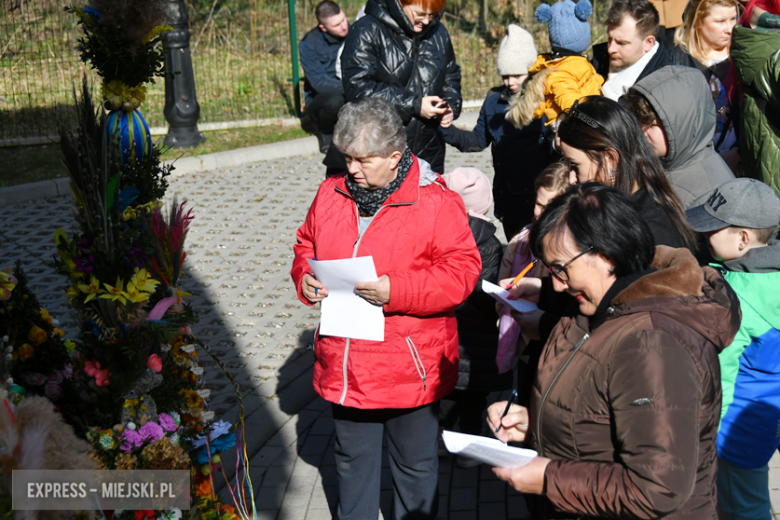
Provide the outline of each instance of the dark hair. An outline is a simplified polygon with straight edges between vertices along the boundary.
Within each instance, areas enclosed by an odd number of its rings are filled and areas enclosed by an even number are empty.
[[[655,254],[655,244],[650,228],[635,208],[628,196],[623,192],[596,182],[574,185],[562,195],[552,201],[531,228],[529,239],[532,252],[537,258],[545,259],[544,238],[551,233],[550,239],[560,245],[568,230],[581,252],[593,246],[592,254],[600,253],[614,265],[614,274],[618,277],[643,271],[651,264]]]
[[[337,15],[342,11],[340,7],[334,2],[330,0],[324,0],[318,4],[315,10],[315,15],[318,21],[318,23],[323,24],[325,19]]]
[[[619,155],[614,177],[614,187],[629,195],[642,188],[647,189],[653,201],[664,209],[688,248],[695,250],[697,241],[695,234],[687,220],[682,202],[673,189],[662,164],[646,138],[635,116],[617,102],[602,96],[588,96],[577,102],[559,126],[558,135],[561,141],[574,148],[581,150],[597,163],[599,178],[606,178],[604,159],[607,149],[612,149]],[[575,118],[575,109],[580,112]]]
[[[614,0],[614,1],[608,12],[606,23],[608,29],[613,29],[621,25],[625,16],[629,15],[636,20],[636,31],[641,39],[651,36],[657,37],[660,23],[660,18],[657,9],[647,0]]]
[[[621,98],[626,108],[635,115],[642,127],[645,128],[655,125],[663,128],[661,120],[653,107],[646,97],[633,88],[630,88]]]
[[[766,244],[778,230],[778,227],[760,228],[749,228],[741,226],[730,226],[730,230],[733,232],[737,232],[743,229],[750,229],[755,233],[756,237],[756,241],[762,244]]]

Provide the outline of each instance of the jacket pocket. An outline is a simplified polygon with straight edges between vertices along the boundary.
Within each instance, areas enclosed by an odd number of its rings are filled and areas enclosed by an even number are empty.
[[[410,337],[407,336],[405,339],[410,351],[413,361],[416,370],[423,383],[424,387],[424,391],[427,391],[427,382],[426,384],[427,376],[426,371],[421,358],[417,349]]]

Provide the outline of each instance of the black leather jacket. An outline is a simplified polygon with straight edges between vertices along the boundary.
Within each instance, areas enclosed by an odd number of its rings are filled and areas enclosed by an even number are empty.
[[[398,0],[369,0],[366,6],[366,15],[354,24],[346,40],[342,58],[342,80],[347,101],[359,100],[369,96],[380,96],[393,104],[406,126],[408,146],[414,154],[430,163],[434,171],[443,173],[445,146],[443,139],[436,130],[440,121],[420,119],[420,109],[423,96],[439,95],[449,103],[457,118],[461,109],[461,75],[447,30],[436,18],[420,33],[415,33]]]

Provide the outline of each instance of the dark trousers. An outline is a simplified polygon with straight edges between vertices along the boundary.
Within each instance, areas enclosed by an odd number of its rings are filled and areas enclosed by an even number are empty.
[[[339,490],[339,500],[336,517],[340,520],[376,519],[379,513],[383,439],[386,435],[393,486],[393,518],[397,520],[434,519],[438,512],[438,468],[437,445],[439,404],[435,403],[412,409],[392,409],[364,410],[336,405],[332,406],[336,434],[335,453]]]
[[[441,427],[448,430],[452,430],[458,420],[460,421],[460,432],[475,435],[480,435],[484,424],[483,417],[483,413],[487,405],[487,392],[482,392],[470,390],[455,390],[442,400],[440,405],[439,422]]]
[[[328,135],[333,134],[339,111],[346,101],[344,94],[333,94],[323,93],[314,95],[311,101],[306,106],[306,112],[311,120],[314,122],[320,132]]]

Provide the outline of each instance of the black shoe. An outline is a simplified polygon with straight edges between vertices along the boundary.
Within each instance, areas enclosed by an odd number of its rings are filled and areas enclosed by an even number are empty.
[[[319,132],[317,134],[320,149],[321,153],[326,154],[328,151],[332,142],[333,134],[326,134]]]

